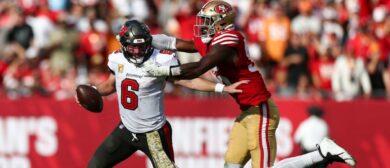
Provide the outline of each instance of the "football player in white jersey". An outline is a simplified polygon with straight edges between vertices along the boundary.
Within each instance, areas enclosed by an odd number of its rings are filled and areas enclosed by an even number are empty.
[[[109,55],[108,66],[112,73],[107,80],[96,86],[96,88],[103,97],[117,91],[121,122],[105,140],[99,147],[92,158],[89,163],[89,168],[101,168],[112,167],[118,163],[132,155],[135,151],[140,150],[148,156],[155,168],[175,168],[174,155],[172,146],[171,131],[171,127],[164,114],[164,98],[163,91],[167,78],[163,77],[145,77],[146,73],[143,64],[146,62],[152,62],[153,64],[165,66],[178,66],[179,62],[174,53],[167,51],[155,49],[151,46],[152,37],[147,26],[145,24],[135,20],[129,20],[124,23],[117,37],[121,44],[121,50],[113,53]],[[185,80],[175,81],[175,83],[197,90],[233,93],[242,92],[235,88],[241,84],[248,82],[246,81],[238,82],[228,86],[213,83],[199,78],[192,80]]]

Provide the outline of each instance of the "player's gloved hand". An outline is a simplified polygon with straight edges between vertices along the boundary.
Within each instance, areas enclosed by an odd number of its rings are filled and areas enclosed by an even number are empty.
[[[170,76],[170,66],[159,66],[150,61],[148,61],[143,64],[145,72],[146,72],[146,76],[153,77],[166,76]]]
[[[242,90],[238,89],[237,89],[240,85],[244,84],[248,84],[249,82],[249,80],[241,80],[243,81],[239,81],[232,84],[224,87],[223,90],[223,92],[230,93],[228,94],[238,93],[242,93]]]
[[[154,48],[161,49],[172,50],[176,50],[176,38],[171,36],[168,36],[164,34],[154,34],[156,35],[152,35],[152,45]]]

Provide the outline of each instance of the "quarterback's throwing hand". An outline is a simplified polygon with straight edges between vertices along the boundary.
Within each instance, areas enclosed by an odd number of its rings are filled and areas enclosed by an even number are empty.
[[[170,66],[159,66],[150,61],[148,61],[143,64],[146,75],[145,76],[153,77],[166,76],[170,76]]]
[[[237,93],[242,93],[242,90],[238,89],[237,88],[242,84],[248,84],[249,82],[249,80],[241,80],[243,81],[239,81],[225,87],[224,87],[223,91],[230,94]]]

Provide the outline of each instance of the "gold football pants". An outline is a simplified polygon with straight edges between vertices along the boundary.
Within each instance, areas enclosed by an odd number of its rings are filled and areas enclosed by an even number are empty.
[[[229,138],[228,148],[225,157],[226,164],[239,165],[245,165],[248,160],[252,158],[252,168],[268,168],[272,166],[275,159],[277,147],[275,134],[279,121],[279,111],[276,105],[272,99],[268,99],[268,101],[262,103],[258,106],[253,106],[242,112],[236,119]]]

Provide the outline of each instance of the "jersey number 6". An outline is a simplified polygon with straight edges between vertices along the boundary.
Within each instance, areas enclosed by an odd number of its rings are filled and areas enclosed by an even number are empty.
[[[136,95],[134,91],[138,91],[139,89],[139,85],[137,81],[132,79],[124,79],[121,84],[121,102],[122,106],[126,109],[133,110],[137,109],[138,105],[138,96]]]

